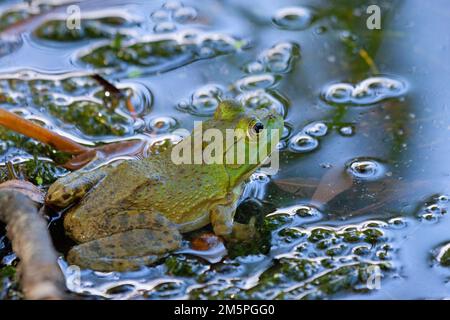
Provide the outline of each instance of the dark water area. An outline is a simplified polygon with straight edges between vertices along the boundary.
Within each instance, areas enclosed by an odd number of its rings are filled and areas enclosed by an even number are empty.
[[[222,98],[233,98],[252,108],[272,108],[284,116],[286,127],[280,146],[280,171],[270,176],[264,168],[253,175],[245,190],[244,197],[259,204],[271,237],[268,251],[223,257],[223,247],[213,252],[201,253],[186,249],[170,256],[160,264],[129,273],[105,273],[83,270],[80,277],[74,277],[62,256],[73,243],[64,236],[59,216],[55,215],[51,228],[71,290],[80,294],[108,298],[154,299],[174,298],[365,299],[444,299],[450,295],[450,221],[447,213],[450,193],[450,52],[450,5],[445,1],[257,1],[170,1],[82,1],[76,3],[81,13],[81,29],[69,30],[67,24],[69,1],[0,1],[0,106],[86,145],[129,139],[144,134],[150,135],[156,149],[163,141],[179,141],[178,128],[192,129],[194,121],[209,119]],[[0,129],[0,164],[2,168],[11,160],[32,181],[45,187],[66,170],[54,166],[55,152],[4,129]],[[131,117],[125,100],[111,101],[108,91],[89,76],[99,73],[120,88],[130,92],[137,116]],[[381,10],[381,28],[372,30],[367,27],[368,5],[377,5]],[[15,258],[2,230],[0,248],[3,266],[14,264]],[[255,210],[244,200],[238,213]],[[11,285],[5,278],[3,292]]]

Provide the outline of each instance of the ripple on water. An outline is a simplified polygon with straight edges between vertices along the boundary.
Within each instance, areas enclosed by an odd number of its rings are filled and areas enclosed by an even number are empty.
[[[448,212],[449,208],[449,195],[433,195],[425,202],[424,206],[419,209],[417,216],[421,221],[433,223],[438,222],[440,218]]]
[[[271,90],[258,89],[256,90],[245,92],[237,96],[237,100],[241,102],[245,106],[249,108],[256,109],[262,109],[262,108],[271,110],[285,117],[286,111],[286,107],[284,103],[273,94],[272,95]]]
[[[407,91],[407,86],[404,81],[386,77],[371,77],[359,83],[354,86],[348,83],[337,83],[329,85],[323,90],[322,95],[323,99],[329,103],[342,104],[367,105],[376,103],[388,98],[397,98],[403,96]]]
[[[319,143],[317,139],[309,135],[302,132],[299,133],[295,135],[289,140],[288,147],[291,151],[299,153],[305,153],[310,152],[316,149],[319,145]]]
[[[310,26],[313,19],[313,14],[310,9],[304,7],[300,7],[287,7],[279,9],[275,14],[272,19],[273,23],[279,28],[289,30],[303,30]]]
[[[149,131],[153,133],[159,134],[160,133],[167,133],[176,128],[177,124],[177,122],[175,118],[167,116],[157,116],[150,118],[147,122],[147,126]]]
[[[339,133],[343,136],[350,137],[348,136],[353,136],[355,133],[355,129],[353,125],[345,125],[339,128]]]
[[[328,130],[328,126],[325,123],[321,122],[315,122],[308,124],[303,130],[305,133],[311,136],[316,137],[321,137],[327,134]]]
[[[259,57],[258,61],[267,71],[275,73],[284,73],[289,72],[292,68],[295,59],[299,57],[300,48],[298,44],[291,42],[280,42],[268,49],[263,51]]]
[[[175,31],[177,28],[175,24],[173,22],[169,21],[163,21],[156,24],[153,29],[155,33],[166,33]]]
[[[245,77],[241,79],[236,82],[236,86],[239,90],[244,91],[249,91],[259,89],[266,89],[274,87],[279,79],[279,78],[269,73],[264,74],[250,75]]]
[[[353,177],[359,180],[368,180],[366,181],[376,180],[382,178],[385,174],[386,170],[385,165],[378,160],[370,158],[358,158],[350,161],[347,165],[347,173]]]
[[[179,23],[184,23],[195,20],[197,16],[197,11],[195,8],[191,7],[184,7],[177,9],[173,14],[173,19]]]
[[[209,84],[199,88],[192,94],[189,102],[183,101],[178,104],[178,109],[188,112],[194,115],[201,116],[209,116],[213,115],[219,104],[221,98],[224,94],[224,88],[218,85],[213,84]]]

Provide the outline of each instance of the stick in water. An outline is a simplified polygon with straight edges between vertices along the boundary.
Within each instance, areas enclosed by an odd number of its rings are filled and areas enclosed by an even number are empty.
[[[57,262],[57,255],[55,251],[47,229],[47,224],[45,220],[38,212],[36,204],[29,197],[18,191],[10,188],[0,188],[0,220],[6,223],[7,235],[11,241],[13,250],[17,255],[20,260],[19,269],[21,287],[26,299],[30,299],[34,300],[41,299],[66,299],[65,279]]]

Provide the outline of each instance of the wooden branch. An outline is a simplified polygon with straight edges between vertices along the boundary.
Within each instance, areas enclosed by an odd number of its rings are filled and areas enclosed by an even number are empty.
[[[11,241],[13,250],[17,255],[20,260],[19,269],[19,279],[21,287],[26,299],[62,299],[66,298],[65,278],[57,262],[58,257],[53,247],[47,227],[47,222],[38,212],[36,204],[30,198],[20,191],[6,188],[0,188],[0,220],[6,223],[7,235]],[[21,182],[25,184],[28,182]]]
[[[31,138],[51,146],[60,151],[69,153],[70,154],[78,154],[86,152],[90,150],[90,148],[81,145],[68,138],[62,136],[44,128],[13,113],[4,109],[0,108],[0,125]]]
[[[143,138],[116,142],[91,148],[81,145],[70,139],[55,133],[15,114],[9,111],[0,108],[0,125],[31,138],[51,146],[57,150],[68,153],[73,155],[72,159],[61,165],[61,166],[70,170],[77,170],[84,166],[95,158],[104,159],[106,160],[114,157],[135,155],[142,154],[148,140]]]

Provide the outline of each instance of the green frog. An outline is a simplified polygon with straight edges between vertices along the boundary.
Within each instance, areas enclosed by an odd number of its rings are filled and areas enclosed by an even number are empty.
[[[120,271],[137,269],[155,262],[168,253],[182,247],[182,233],[190,232],[211,224],[215,234],[229,240],[250,238],[249,226],[233,222],[235,211],[246,180],[261,164],[265,159],[256,158],[251,154],[264,149],[270,155],[275,149],[283,128],[283,117],[270,110],[245,108],[231,99],[220,102],[213,118],[202,123],[201,134],[210,129],[223,133],[223,149],[217,148],[211,155],[224,160],[195,163],[177,163],[173,157],[174,151],[183,141],[160,153],[144,159],[126,161],[83,172],[73,172],[59,179],[50,186],[46,198],[47,204],[61,208],[69,207],[64,218],[64,227],[67,234],[78,243],[69,252],[67,258],[69,263],[82,267],[102,271]],[[231,129],[234,134],[231,146],[225,140]],[[202,152],[209,147],[204,140],[200,145]],[[186,141],[195,139],[195,129]],[[240,151],[244,161],[236,161]],[[257,146],[257,150],[251,148],[251,143]],[[239,150],[238,143],[246,148]],[[267,135],[264,140],[260,138],[262,134]],[[276,136],[269,133],[276,131]]]

